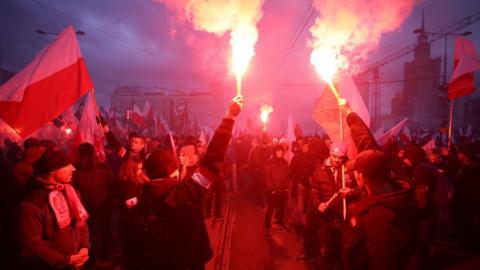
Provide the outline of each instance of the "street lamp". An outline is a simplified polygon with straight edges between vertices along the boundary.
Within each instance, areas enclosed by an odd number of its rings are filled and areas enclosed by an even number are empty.
[[[38,28],[35,32],[42,35],[58,35],[61,33],[51,32],[47,32],[39,29]],[[81,36],[85,35],[85,32],[83,31],[76,31],[75,34]]]

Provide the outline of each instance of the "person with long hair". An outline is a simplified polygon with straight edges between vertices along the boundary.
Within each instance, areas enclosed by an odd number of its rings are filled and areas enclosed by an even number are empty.
[[[139,215],[137,207],[138,201],[143,184],[144,184],[150,181],[143,171],[143,160],[139,157],[131,156],[124,162],[120,168],[119,176],[120,188],[120,200],[121,204],[120,209],[120,226],[119,230],[122,249],[122,255],[124,266],[128,269],[136,269],[136,265],[139,265],[137,259],[141,258],[138,247],[140,245],[138,236],[142,229],[142,227],[139,223]]]

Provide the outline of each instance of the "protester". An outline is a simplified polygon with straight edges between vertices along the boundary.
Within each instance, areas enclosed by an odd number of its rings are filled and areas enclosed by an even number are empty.
[[[243,101],[241,97],[236,97],[230,106],[225,117],[213,137],[207,149],[205,156],[200,163],[199,171],[194,173],[190,178],[178,181],[179,171],[178,163],[170,151],[160,150],[151,154],[147,160],[146,165],[147,174],[153,180],[143,185],[141,196],[137,198],[136,208],[139,215],[138,223],[142,225],[129,233],[137,239],[136,252],[128,255],[131,260],[137,261],[136,265],[127,265],[127,269],[204,269],[205,264],[212,256],[212,252],[202,213],[203,198],[205,191],[209,186],[214,176],[218,174],[219,170],[216,164],[223,162],[226,148],[230,139],[235,117],[240,113]]]
[[[360,249],[351,249],[349,254],[343,255],[347,270],[360,267],[364,269],[403,269],[414,252],[417,242],[416,235],[418,231],[418,213],[413,194],[413,186],[405,179],[400,179],[391,175],[391,164],[387,156],[380,150],[368,128],[358,115],[352,112],[348,107],[341,103],[340,106],[347,116],[347,122],[351,130],[352,137],[359,153],[355,159],[353,167],[355,179],[360,189],[365,190],[366,195],[360,198],[352,212],[351,224],[356,231],[356,239],[349,240],[351,246],[360,245]]]
[[[266,162],[264,170],[264,182],[267,206],[265,217],[265,236],[270,236],[271,221],[274,210],[275,212],[276,222],[278,225],[278,231],[286,231],[284,216],[285,214],[285,209],[288,198],[288,193],[290,184],[288,167],[288,163],[284,156],[285,150],[282,145],[277,145],[273,147],[273,157]]]
[[[90,243],[89,238],[89,232],[87,224],[88,214],[83,205],[78,194],[71,184],[72,175],[75,170],[68,157],[65,153],[54,150],[47,150],[33,165],[33,177],[29,183],[29,191],[25,198],[18,207],[18,234],[21,254],[25,264],[25,269],[50,269],[71,267],[79,268],[85,264],[89,258]]]

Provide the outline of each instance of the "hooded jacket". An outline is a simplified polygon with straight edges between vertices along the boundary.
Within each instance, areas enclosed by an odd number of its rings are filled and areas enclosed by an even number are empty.
[[[350,253],[346,262],[348,266],[347,269],[403,269],[417,248],[419,227],[418,212],[414,197],[414,190],[411,184],[405,179],[395,178],[391,175],[389,179],[376,179],[390,184],[393,190],[387,193],[362,196],[352,209],[351,214],[355,220],[352,224],[356,232],[353,236],[352,245],[358,247],[349,251]],[[367,126],[357,114],[351,112],[347,117],[347,122],[350,127],[353,140],[359,152],[367,150],[381,150]]]
[[[412,189],[410,185],[407,181],[400,179],[390,179],[393,187],[394,191],[388,193],[371,196],[366,196],[359,200],[353,209],[351,214],[356,220],[357,239],[354,240],[360,248],[356,249],[358,253],[349,257],[355,258],[357,266],[354,268],[379,269],[403,269],[411,255],[416,251],[417,241],[418,223],[416,220],[418,216],[416,206],[414,202]],[[351,260],[348,264],[354,264]],[[363,267],[358,267],[359,263]]]

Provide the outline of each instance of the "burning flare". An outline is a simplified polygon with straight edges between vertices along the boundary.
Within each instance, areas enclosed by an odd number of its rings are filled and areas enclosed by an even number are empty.
[[[205,31],[216,35],[221,36],[228,32],[230,33],[230,44],[232,47],[231,70],[235,75],[237,82],[237,94],[240,94],[241,80],[251,59],[254,55],[254,47],[258,37],[258,32],[256,25],[262,16],[262,7],[264,0],[218,0],[214,1],[210,0],[153,0],[166,4],[169,8],[177,11],[180,17],[184,17],[193,24],[195,29]]]
[[[262,105],[262,107],[260,109],[261,112],[260,117],[261,120],[264,125],[264,131],[266,131],[266,128],[269,116],[270,113],[273,112],[273,107],[271,105],[265,104],[266,105]]]
[[[310,41],[310,46],[313,50],[309,61],[314,65],[317,71],[324,80],[331,86],[333,86],[333,77],[339,69],[354,71],[358,68],[358,62],[365,59],[369,53],[377,48],[381,37],[382,33],[397,29],[412,10],[414,0],[406,0],[402,1],[394,0],[359,0],[355,1],[347,0],[315,0],[314,5],[316,9],[320,14],[315,23],[310,29],[313,38]]]

